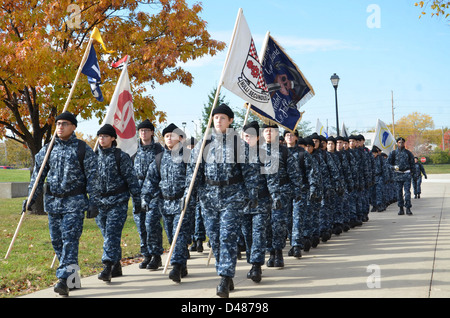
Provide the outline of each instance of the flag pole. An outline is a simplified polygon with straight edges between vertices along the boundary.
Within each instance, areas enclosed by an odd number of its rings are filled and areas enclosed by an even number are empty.
[[[265,37],[261,51],[259,57],[259,61],[261,65],[263,65],[262,64],[267,46],[270,34],[269,30],[268,32],[267,30]],[[243,126],[245,126],[247,122],[249,115],[251,107],[251,104],[249,103],[244,103],[244,105],[246,104],[248,105],[246,113],[244,120]]]
[[[222,72],[220,81],[218,86],[216,92],[213,104],[211,109],[207,126],[204,134],[203,139],[199,153],[197,159],[196,164],[185,201],[183,210],[182,210],[176,231],[172,240],[172,242],[163,272],[165,275],[176,243],[181,226],[192,191],[198,171],[200,163],[203,157],[203,152],[206,145],[206,140],[209,133],[210,128],[212,121],[212,113],[218,101],[221,88],[223,83],[223,79],[224,71],[228,62],[231,51],[232,44],[233,44],[240,17],[242,13],[242,8],[239,8],[237,17],[233,31],[228,52],[225,61]],[[210,249],[210,256],[212,251],[212,246]],[[209,265],[209,259],[208,262]]]
[[[18,224],[11,242],[4,259],[8,258],[19,231],[23,222],[24,218],[26,214],[26,210],[36,190],[37,186],[49,157],[52,148],[56,137],[56,128],[51,140],[47,149],[47,151],[42,163],[40,169],[33,186],[27,200],[25,207],[22,212],[21,217]],[[79,78],[83,66],[87,59],[90,48],[92,44],[93,38],[90,38],[82,59],[81,63],[79,67],[74,81],[62,112],[65,112],[67,109]]]

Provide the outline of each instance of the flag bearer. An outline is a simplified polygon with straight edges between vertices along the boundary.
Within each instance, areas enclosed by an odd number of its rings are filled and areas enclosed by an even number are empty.
[[[44,208],[48,214],[50,238],[55,252],[59,262],[59,266],[56,271],[56,277],[60,280],[53,289],[57,294],[69,296],[68,278],[72,273],[74,265],[78,265],[78,258],[79,240],[82,233],[84,216],[84,211],[88,210],[88,206],[98,198],[98,194],[96,185],[97,179],[97,158],[92,149],[85,143],[77,138],[74,132],[77,126],[76,116],[69,112],[65,112],[56,117],[56,138],[49,157],[29,205],[28,210],[34,204],[38,195],[42,192],[45,178],[47,182],[47,189],[44,201]],[[29,187],[29,193],[33,187],[47,151],[46,145],[35,155],[35,164]]]
[[[222,277],[217,289],[217,295],[221,297],[229,297],[229,291],[234,289],[233,279],[237,260],[238,238],[244,208],[249,204],[252,209],[256,208],[257,202],[259,165],[246,163],[244,150],[245,144],[230,126],[234,118],[234,113],[227,104],[221,104],[213,109],[212,114],[214,127],[211,136],[205,137],[210,139],[202,154],[199,154],[203,140],[199,142],[191,153],[191,158],[186,181],[190,183],[196,164],[198,155],[202,155],[203,161],[199,166],[194,190],[198,193],[201,205],[201,210],[207,234],[210,240],[212,250],[214,254],[217,274]],[[186,196],[189,189],[186,185]]]

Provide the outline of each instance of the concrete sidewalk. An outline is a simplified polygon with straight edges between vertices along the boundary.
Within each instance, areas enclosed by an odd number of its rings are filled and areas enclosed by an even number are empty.
[[[289,246],[285,248],[285,267],[281,269],[263,267],[263,279],[258,285],[245,277],[251,266],[245,262],[245,253],[243,259],[238,261],[236,276],[234,280],[235,290],[230,293],[230,298],[295,298],[299,297],[362,298],[437,298],[450,297],[450,175],[431,175],[423,182],[421,199],[412,199],[413,207],[413,215],[398,216],[396,203],[383,212],[373,212],[369,214],[370,220],[362,225],[338,236],[333,236],[330,240],[303,254],[301,260],[286,256]],[[81,289],[70,292],[70,298],[216,298],[215,289],[219,281],[215,271],[213,258],[210,265],[206,267],[208,252],[207,248],[204,253],[191,252],[191,258],[188,262],[188,274],[179,285],[168,279],[169,268],[165,275],[161,269],[157,271],[140,270],[137,263],[123,268],[123,277],[112,279],[111,283],[106,283],[93,276],[81,279]],[[63,298],[53,292],[53,287],[20,298]]]

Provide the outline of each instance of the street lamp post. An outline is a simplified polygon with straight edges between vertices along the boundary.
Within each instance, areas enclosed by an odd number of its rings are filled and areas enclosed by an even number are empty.
[[[337,92],[338,84],[340,79],[339,76],[334,73],[331,77],[330,79],[335,90],[335,98],[336,116],[336,122],[337,136],[339,136],[339,126],[338,113],[338,109]]]

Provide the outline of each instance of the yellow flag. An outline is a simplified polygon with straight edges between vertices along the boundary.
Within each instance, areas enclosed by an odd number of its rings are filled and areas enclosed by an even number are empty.
[[[92,38],[101,44],[104,50],[108,53],[112,53],[115,51],[110,51],[106,50],[105,44],[104,43],[101,37],[100,31],[99,31],[97,27],[94,27],[94,28],[90,37]]]

